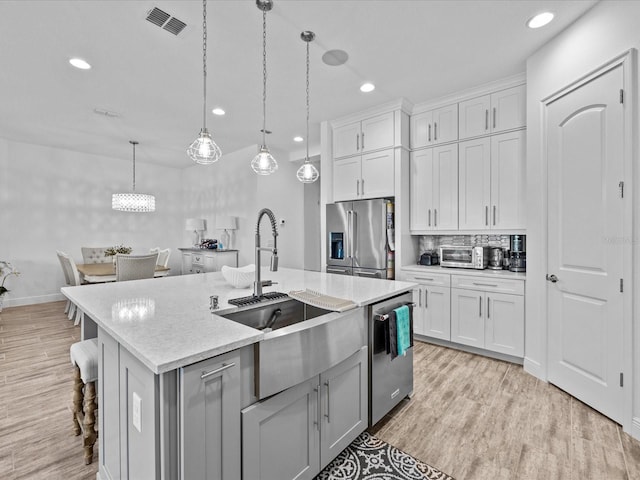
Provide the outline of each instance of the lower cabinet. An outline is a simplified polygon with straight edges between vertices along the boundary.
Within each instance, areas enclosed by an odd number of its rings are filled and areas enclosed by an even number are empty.
[[[509,294],[497,292],[493,290],[474,290],[458,288],[451,288],[451,341],[462,344],[485,349],[518,357],[524,357],[524,296],[520,294]]]
[[[366,428],[368,415],[367,346],[334,367],[304,382],[248,407],[242,411],[242,462],[243,480],[261,479],[265,480],[312,479]]]
[[[235,351],[179,369],[180,413],[180,463],[181,471],[180,478],[186,479],[229,480],[241,480],[240,450],[241,446],[240,401],[240,353]]]
[[[238,267],[238,250],[209,250],[203,249],[198,251],[190,251],[186,250],[182,251],[182,274],[194,274],[221,271],[222,266]]]
[[[405,277],[406,281],[419,282],[419,286],[414,290],[414,333],[445,340],[451,340],[450,321],[451,290],[450,287],[450,276],[442,274],[412,274]]]

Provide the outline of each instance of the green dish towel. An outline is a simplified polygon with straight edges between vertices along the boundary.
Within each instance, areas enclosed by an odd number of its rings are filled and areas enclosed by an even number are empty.
[[[411,345],[410,318],[410,311],[408,306],[405,305],[394,309],[396,320],[397,351],[398,356],[404,355],[407,349],[409,349]]]

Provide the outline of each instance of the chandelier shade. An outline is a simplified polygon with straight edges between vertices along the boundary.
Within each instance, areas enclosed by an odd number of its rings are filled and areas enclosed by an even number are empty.
[[[155,212],[155,196],[150,194],[138,193],[135,190],[135,150],[136,146],[139,142],[132,140],[128,141],[133,147],[133,177],[132,192],[124,193],[118,193],[112,194],[112,210],[141,213]]]

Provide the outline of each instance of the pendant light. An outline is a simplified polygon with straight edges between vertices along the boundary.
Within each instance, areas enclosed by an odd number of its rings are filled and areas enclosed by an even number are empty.
[[[306,44],[306,155],[304,163],[297,171],[297,177],[300,182],[307,183],[314,183],[319,177],[319,173],[315,166],[309,161],[309,46],[310,42],[314,40],[315,34],[310,31],[303,31],[301,34],[301,38]]]
[[[207,67],[206,59],[207,45],[206,0],[203,0],[203,127],[195,141],[191,144],[187,150],[188,156],[195,162],[199,164],[208,165],[217,162],[220,158],[222,154],[220,149],[211,137],[206,127],[206,89]]]
[[[138,193],[135,192],[135,150],[136,146],[139,142],[130,139],[129,143],[133,145],[133,178],[132,193],[117,193],[112,195],[112,209],[114,210],[130,212],[155,212],[155,198],[153,195]]]
[[[263,114],[262,143],[259,152],[254,158],[251,163],[252,168],[258,175],[268,175],[275,172],[278,168],[278,164],[267,148],[265,139],[266,133],[266,81],[267,77],[266,66],[266,13],[273,8],[273,0],[256,0],[256,5],[263,13]]]

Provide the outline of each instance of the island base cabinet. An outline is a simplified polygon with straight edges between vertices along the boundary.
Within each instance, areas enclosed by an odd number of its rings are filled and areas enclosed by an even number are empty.
[[[181,478],[187,480],[241,480],[240,446],[240,354],[235,351],[211,359],[181,368],[179,372],[181,413],[180,450]]]
[[[319,375],[244,409],[242,413],[242,464],[243,480],[295,480],[312,479],[362,432],[366,429],[368,414],[368,372],[367,347],[363,346],[361,350],[337,365]]]

